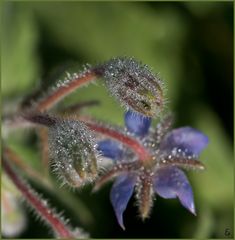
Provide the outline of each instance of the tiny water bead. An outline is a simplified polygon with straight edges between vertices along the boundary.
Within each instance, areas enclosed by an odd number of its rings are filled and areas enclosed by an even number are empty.
[[[163,94],[163,86],[162,82],[159,77],[154,75],[146,65],[144,65],[132,58],[121,57],[117,58],[114,58],[104,64],[103,68],[104,70],[103,76],[105,80],[106,85],[111,94],[124,106],[133,110],[143,115],[152,117],[157,115],[163,108],[164,103]]]
[[[201,132],[190,127],[183,127],[171,130],[172,120],[171,116],[167,115],[161,119],[157,126],[151,128],[152,117],[160,116],[165,104],[163,83],[158,76],[153,74],[151,70],[146,66],[132,58],[122,57],[117,57],[95,67],[88,66],[85,70],[76,72],[65,72],[65,76],[58,80],[54,87],[36,103],[31,105],[23,119],[27,120],[32,123],[40,124],[48,128],[49,149],[51,160],[52,169],[64,183],[77,188],[91,182],[95,182],[94,190],[98,189],[109,180],[116,178],[110,193],[110,199],[120,226],[124,229],[123,214],[133,193],[135,194],[139,214],[143,220],[149,216],[156,195],[166,198],[178,198],[182,205],[192,213],[196,215],[192,189],[188,180],[181,168],[188,169],[204,169],[203,165],[198,159],[200,153],[208,143],[208,138]],[[61,117],[53,117],[42,112],[49,110],[64,97],[81,87],[98,78],[104,79],[107,89],[127,110],[124,117],[125,127],[121,129],[110,125],[101,124],[89,117],[79,115],[73,118],[70,114],[77,108],[76,104],[63,114],[64,109],[55,112]],[[43,202],[45,209],[48,209],[47,202]]]
[[[52,160],[52,165],[55,171],[64,181],[70,185],[75,186],[79,186],[83,184],[88,181],[92,181],[97,173],[97,166],[98,152],[95,148],[94,138],[93,134],[82,122],[70,120],[62,120],[49,129],[49,144],[51,155]]]
[[[127,112],[125,115],[125,119],[126,127],[129,132],[133,133],[138,136],[145,136],[148,131],[151,124],[151,118],[142,116],[143,115],[135,114],[134,112],[128,111]]]
[[[163,83],[158,76],[151,71],[148,66],[141,63],[133,58],[123,57],[117,57],[100,64],[93,67],[88,65],[82,70],[75,69],[66,71],[63,74],[53,87],[52,87],[36,101],[32,103],[30,109],[35,111],[44,112],[51,109],[51,108],[65,97],[76,90],[100,78],[105,80],[105,85],[110,94],[116,98],[126,109],[131,109],[136,112],[145,116],[153,117],[158,115],[163,109],[165,104]]]

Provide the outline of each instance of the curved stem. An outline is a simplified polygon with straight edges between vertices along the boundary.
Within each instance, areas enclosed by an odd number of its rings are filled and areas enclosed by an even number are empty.
[[[149,160],[151,157],[147,150],[136,140],[122,133],[115,130],[98,124],[92,121],[92,119],[85,116],[79,116],[79,117],[75,119],[74,117],[71,119],[77,120],[77,119],[82,121],[83,123],[87,125],[87,127],[94,131],[114,139],[126,145],[130,148],[138,155],[140,160],[143,161]],[[60,121],[54,116],[52,117],[48,115],[44,114],[30,114],[32,115],[25,116],[25,119],[31,122],[44,125],[50,127],[50,123],[56,124],[57,121]],[[69,119],[65,117],[64,119],[69,120]]]
[[[123,134],[115,130],[99,125],[95,123],[88,122],[84,122],[90,129],[99,133],[103,134],[116,140],[126,145],[130,148],[138,155],[140,160],[144,161],[151,158],[148,152],[139,142],[134,139]]]
[[[7,158],[8,159],[13,163],[22,171],[26,173],[28,178],[29,177],[38,184],[42,184],[42,186],[55,195],[57,199],[59,199],[70,208],[71,208],[75,215],[79,217],[81,222],[85,222],[83,223],[86,224],[89,222],[93,221],[91,213],[89,211],[82,201],[72,195],[70,191],[66,193],[66,190],[62,188],[58,192],[58,188],[55,187],[48,179],[41,175],[32,168],[25,164],[25,163],[22,158],[21,158],[8,146],[4,146],[4,153]],[[61,198],[62,194],[66,194],[69,195],[65,198]],[[78,209],[77,205],[81,206]],[[80,211],[82,208],[82,212]]]
[[[91,81],[95,80],[99,75],[95,70],[91,70],[77,76],[69,82],[66,84],[61,86],[53,92],[41,100],[39,102],[36,106],[34,110],[36,111],[43,112],[50,109],[53,106],[60,100],[83,85],[86,84]]]
[[[52,228],[56,234],[59,238],[74,238],[73,234],[70,231],[67,227],[59,217],[59,216],[55,214],[53,210],[49,209],[46,202],[39,198],[39,195],[33,190],[29,186],[25,181],[20,178],[7,161],[3,155],[3,157],[2,163],[5,171],[14,184],[28,202],[36,211],[38,213],[43,217]]]
[[[35,171],[35,170],[26,164],[25,163],[17,154],[18,153],[14,152],[11,148],[5,146],[4,149],[4,153],[7,159],[10,159],[11,161],[12,162],[23,171],[29,175],[32,179],[37,181],[41,183],[45,186],[51,189],[52,187],[51,183],[46,179],[45,180],[44,176]]]
[[[93,192],[95,192],[105,183],[121,173],[127,172],[136,168],[136,170],[139,166],[139,162],[134,162],[129,163],[122,163],[118,165],[117,165],[110,169],[96,180],[95,183],[95,185],[92,191]]]

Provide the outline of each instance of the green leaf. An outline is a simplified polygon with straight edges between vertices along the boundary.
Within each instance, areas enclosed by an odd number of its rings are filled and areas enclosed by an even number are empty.
[[[4,97],[12,95],[13,96],[22,95],[22,93],[29,89],[33,86],[34,82],[38,76],[38,63],[35,51],[36,50],[37,34],[37,30],[32,13],[28,9],[21,6],[12,2],[5,2],[3,7],[2,42],[2,93]]]
[[[206,167],[206,171],[194,174],[194,182],[196,185],[196,194],[200,197],[202,202],[206,202],[212,207],[219,209],[229,208],[232,207],[233,201],[233,156],[232,145],[227,136],[218,118],[215,113],[211,112],[207,107],[200,106],[194,110],[193,116],[195,116],[196,127],[206,134],[209,138],[209,144],[202,154],[200,158]]]

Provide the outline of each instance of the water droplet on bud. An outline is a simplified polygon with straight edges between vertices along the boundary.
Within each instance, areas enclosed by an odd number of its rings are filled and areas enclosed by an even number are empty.
[[[150,116],[151,117],[156,115],[162,110],[164,101],[163,96],[163,91],[162,84],[161,80],[150,71],[148,67],[131,58],[121,57],[123,58],[115,58],[105,63],[103,68],[104,70],[103,76],[104,76],[107,87],[113,96],[115,97],[128,109],[130,108],[135,111],[146,116]]]
[[[92,181],[97,173],[97,161],[98,153],[95,148],[95,144],[93,135],[91,131],[81,122],[73,120],[60,120],[54,125],[49,129],[49,143],[52,160],[52,165],[59,176],[61,178],[70,185],[77,187],[88,181]]]

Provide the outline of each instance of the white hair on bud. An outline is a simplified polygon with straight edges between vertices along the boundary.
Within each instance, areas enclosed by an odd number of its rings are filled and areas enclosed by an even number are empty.
[[[95,143],[93,134],[82,122],[73,120],[61,120],[56,124],[49,129],[49,146],[50,150],[52,167],[59,177],[63,182],[75,187],[78,187],[86,183],[92,181],[95,177],[97,173],[97,159],[99,154],[95,147]]]
[[[162,109],[164,104],[163,87],[162,82],[159,77],[153,74],[150,70],[147,65],[144,65],[132,58],[121,57],[112,59],[104,64],[104,76],[106,85],[110,92],[122,105],[135,111],[146,116],[153,116],[159,113]]]

